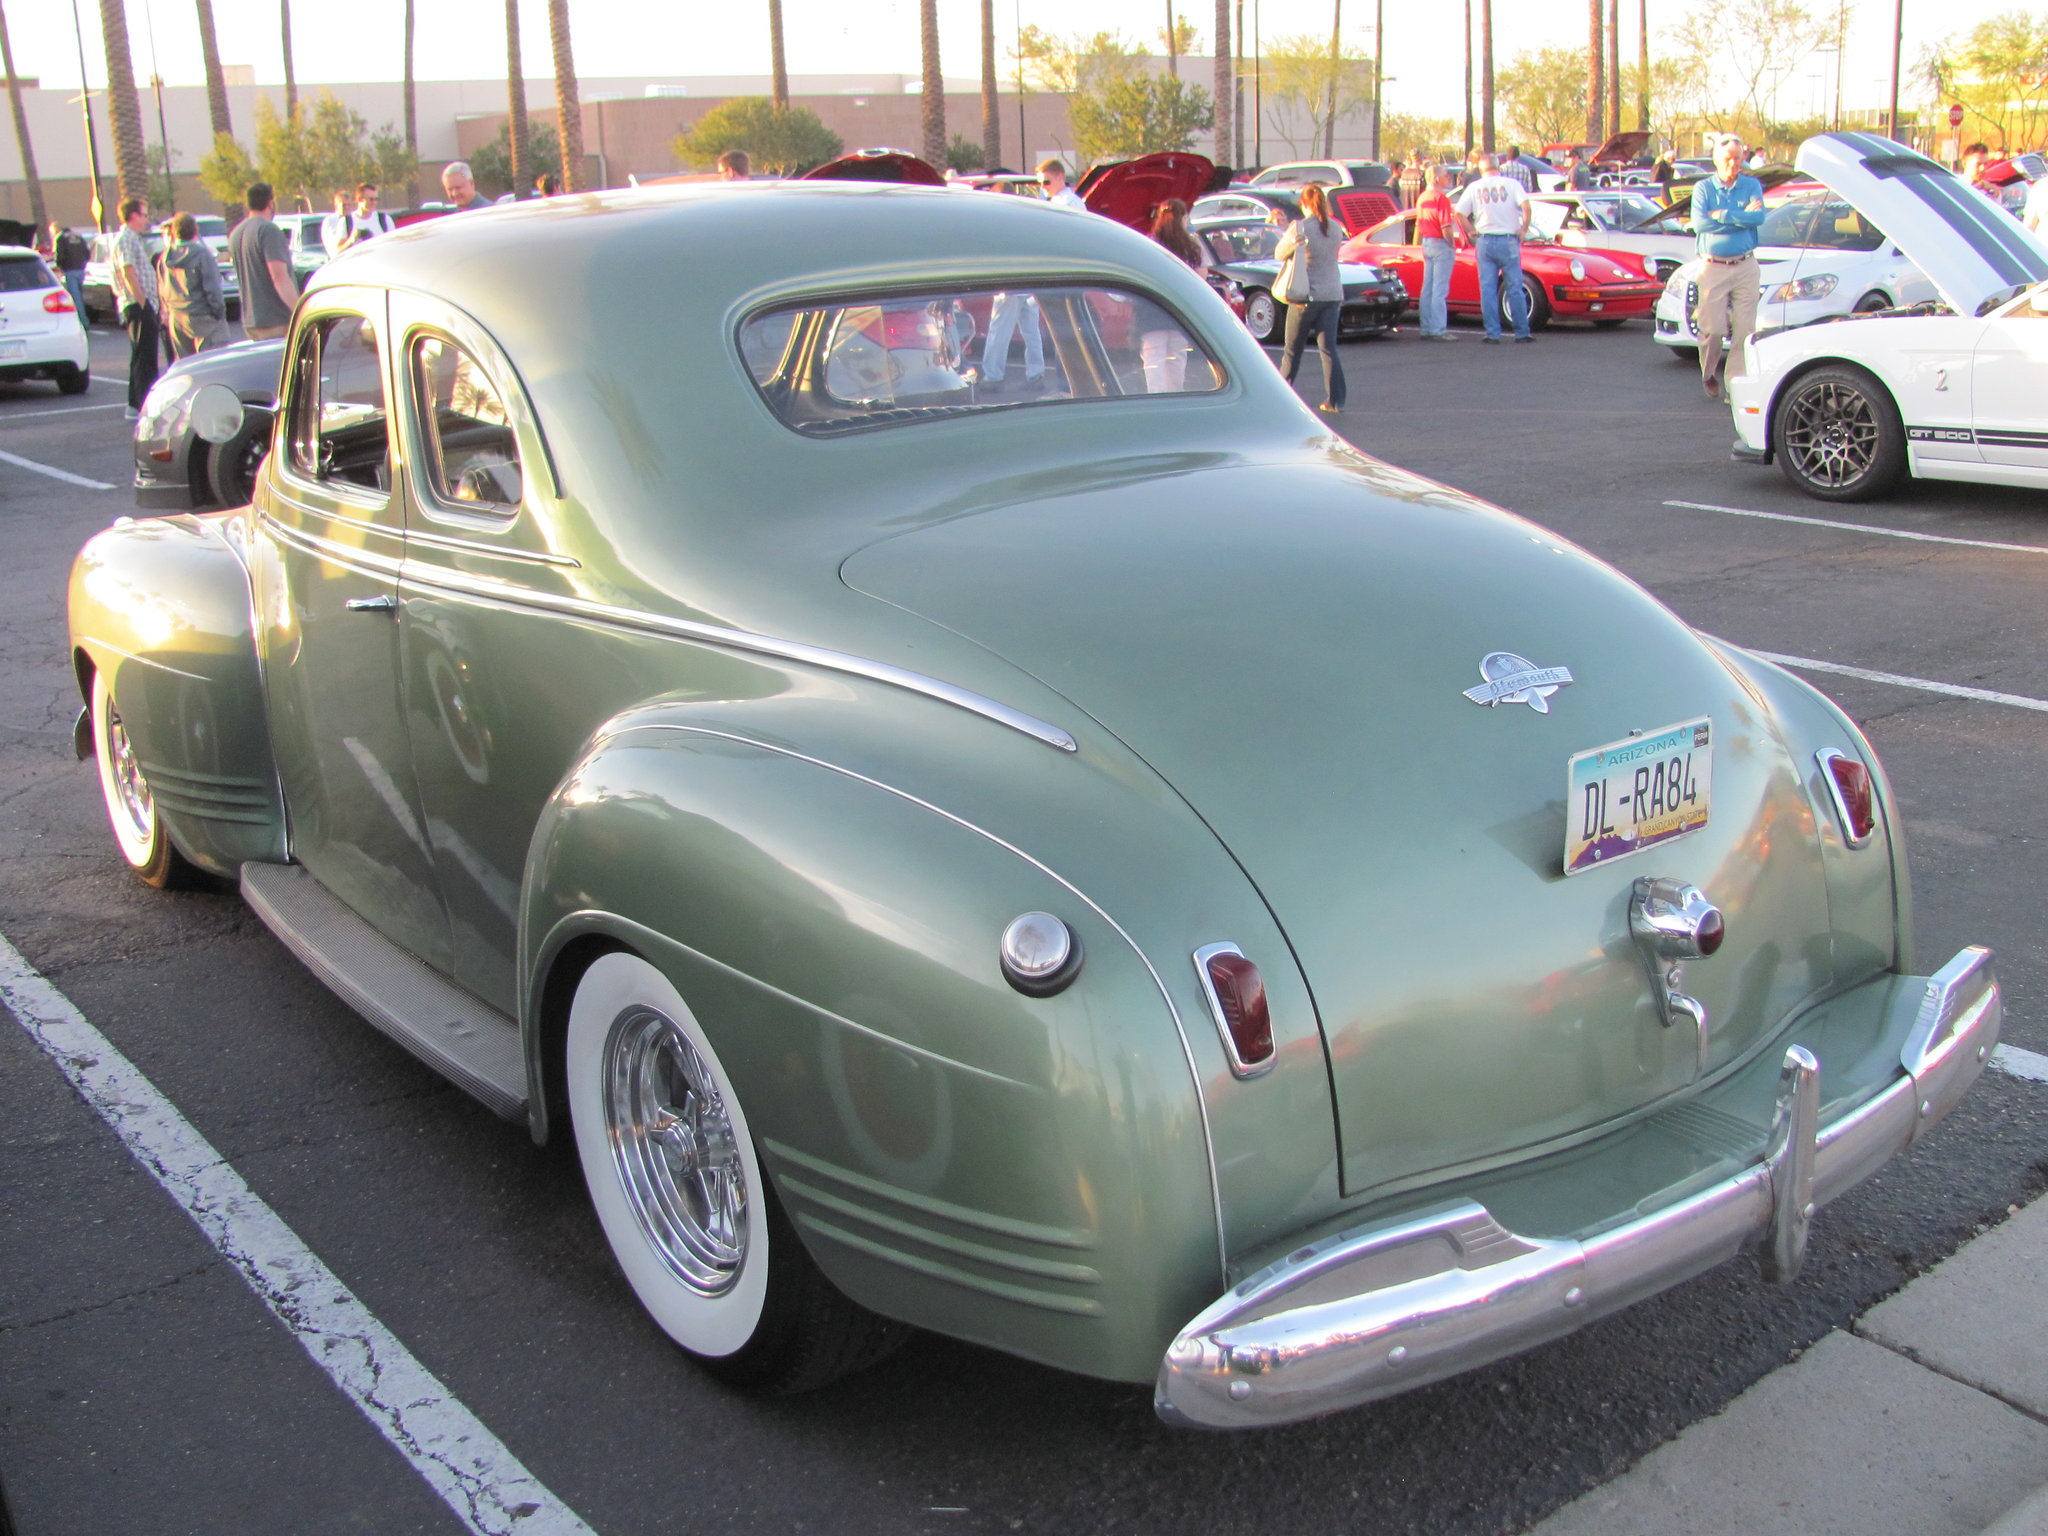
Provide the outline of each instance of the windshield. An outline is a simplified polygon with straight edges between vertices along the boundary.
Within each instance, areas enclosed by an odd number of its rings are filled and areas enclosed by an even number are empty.
[[[1280,227],[1268,224],[1242,224],[1213,229],[1202,233],[1212,260],[1223,264],[1274,260],[1275,249],[1284,230]]]
[[[196,234],[201,239],[225,239],[228,233],[225,219],[219,216],[203,216],[195,216]]]
[[[1586,206],[1604,227],[1627,230],[1651,221],[1668,210],[1652,199],[1632,192],[1585,198]]]
[[[1791,201],[1771,211],[1759,233],[1759,244],[1766,246],[1870,252],[1884,244],[1885,235],[1845,201],[1811,198]]]

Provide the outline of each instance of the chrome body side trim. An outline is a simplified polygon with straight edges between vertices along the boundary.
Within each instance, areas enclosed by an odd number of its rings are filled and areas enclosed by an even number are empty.
[[[409,562],[391,561],[282,524],[266,513],[261,521],[277,535],[345,565],[381,574],[399,575],[407,586],[449,592],[649,633],[654,633],[791,661],[864,678],[932,698],[1006,726],[1064,752],[1078,752],[1078,744],[1069,732],[968,689],[882,662],[793,641],[630,609],[565,595],[542,593],[487,577]]]
[[[1776,1124],[1767,1156],[1739,1173],[1660,1210],[1584,1239],[1529,1238],[1508,1232],[1477,1202],[1459,1201],[1314,1241],[1244,1280],[1190,1322],[1166,1352],[1155,1390],[1155,1409],[1168,1423],[1217,1429],[1285,1423],[1378,1399],[1474,1368],[1545,1342],[1711,1268],[1753,1244],[1764,1244],[1766,1270],[1786,1279],[1796,1270],[1810,1214],[1909,1146],[1957,1103],[1980,1072],[1998,1036],[2003,1006],[1989,951],[1972,946],[1928,979],[1903,1054],[1903,1075],[1852,1111],[1819,1128],[1818,1065],[1803,1047],[1789,1048],[1781,1073]]]

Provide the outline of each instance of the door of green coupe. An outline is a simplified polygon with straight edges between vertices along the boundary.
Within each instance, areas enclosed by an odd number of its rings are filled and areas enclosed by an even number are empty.
[[[448,925],[436,882],[399,701],[398,574],[404,550],[403,503],[395,496],[384,294],[368,289],[330,289],[312,299],[297,321],[285,374],[284,418],[256,498],[262,535],[256,572],[267,703],[294,856],[325,886],[388,937],[440,969],[448,969]]]

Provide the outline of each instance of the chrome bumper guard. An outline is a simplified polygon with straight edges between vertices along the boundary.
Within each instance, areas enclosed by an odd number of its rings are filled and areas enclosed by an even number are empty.
[[[1189,1323],[1167,1351],[1156,1385],[1155,1409],[1169,1424],[1236,1429],[1291,1422],[1400,1393],[1533,1347],[1663,1290],[1759,1244],[1766,1277],[1787,1282],[1798,1273],[1812,1213],[1910,1146],[1957,1104],[1982,1069],[1999,1035],[2002,1004],[1989,949],[1964,948],[1930,979],[1901,1053],[1902,1077],[1823,1129],[1819,1125],[1819,1065],[1803,1047],[1788,1048],[1781,1071],[1775,1121],[1765,1156],[1740,1174],[1640,1219],[1581,1240],[1522,1237],[1506,1230],[1482,1205],[1464,1200],[1321,1239],[1246,1278]]]

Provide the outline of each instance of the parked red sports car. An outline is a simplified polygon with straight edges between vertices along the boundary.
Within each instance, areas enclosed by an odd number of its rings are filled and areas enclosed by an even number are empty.
[[[1613,327],[1630,318],[1648,318],[1664,285],[1645,271],[1642,258],[1631,253],[1573,248],[1532,240],[1523,242],[1522,263],[1532,329],[1543,327],[1555,319],[1587,319],[1601,327]],[[1422,248],[1414,233],[1415,217],[1411,212],[1387,219],[1347,241],[1340,250],[1340,260],[1382,266],[1398,273],[1411,298],[1411,309],[1419,305],[1423,276]],[[1475,316],[1481,312],[1476,253],[1471,246],[1457,244],[1447,306],[1451,314]],[[1502,294],[1502,312],[1505,319],[1508,307]]]

